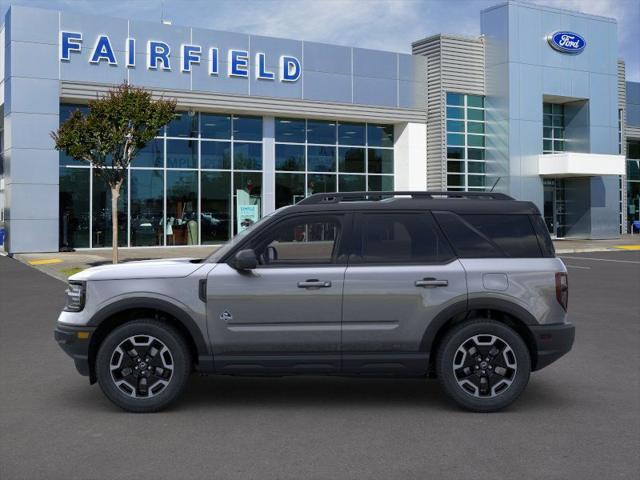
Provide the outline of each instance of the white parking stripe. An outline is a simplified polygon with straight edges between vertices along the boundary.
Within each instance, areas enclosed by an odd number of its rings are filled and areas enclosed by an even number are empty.
[[[565,264],[565,266],[569,268],[586,269],[591,269],[591,267],[580,266]]]
[[[570,260],[584,260],[599,261],[610,262],[621,263],[640,264],[640,261],[619,260],[613,259],[607,259],[588,257],[577,257],[574,256],[570,257],[560,257]]]

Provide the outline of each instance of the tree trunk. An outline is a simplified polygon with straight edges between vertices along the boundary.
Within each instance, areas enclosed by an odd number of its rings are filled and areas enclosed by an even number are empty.
[[[112,226],[112,263],[117,265],[118,261],[118,200],[120,193],[120,189],[122,184],[122,180],[111,186],[111,204]]]

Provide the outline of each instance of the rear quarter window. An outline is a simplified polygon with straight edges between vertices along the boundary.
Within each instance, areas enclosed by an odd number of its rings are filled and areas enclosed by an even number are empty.
[[[528,215],[507,214],[503,215],[491,214],[468,214],[458,215],[451,212],[438,212],[434,215],[460,258],[497,258],[501,257],[516,258],[538,258],[543,256],[534,227]]]

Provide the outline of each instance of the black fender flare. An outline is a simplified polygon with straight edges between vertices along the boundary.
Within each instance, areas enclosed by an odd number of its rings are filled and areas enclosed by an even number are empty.
[[[168,301],[157,298],[149,298],[135,297],[118,300],[106,306],[98,311],[88,322],[88,326],[99,327],[104,320],[124,311],[136,309],[149,309],[161,311],[173,317],[184,326],[189,333],[196,347],[199,359],[209,358],[210,354],[208,345],[200,329],[190,314],[178,306]]]
[[[539,324],[533,315],[521,306],[513,302],[507,300],[495,298],[479,298],[459,301],[443,309],[429,324],[425,332],[419,349],[424,352],[430,353],[435,339],[438,334],[446,323],[453,318],[462,314],[467,315],[470,311],[477,310],[496,310],[501,311],[515,318],[526,326],[537,325]]]

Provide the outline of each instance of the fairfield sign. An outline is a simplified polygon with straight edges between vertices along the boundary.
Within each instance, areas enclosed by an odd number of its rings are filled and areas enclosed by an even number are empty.
[[[146,68],[150,70],[170,71],[174,68],[179,68],[181,72],[191,72],[193,66],[198,66],[206,62],[209,75],[217,77],[220,73],[220,53],[218,48],[213,47],[204,52],[200,45],[188,44],[181,44],[177,55],[166,42],[154,40],[148,40],[146,47]],[[256,79],[274,81],[277,77],[280,82],[297,82],[302,74],[300,61],[296,57],[288,55],[281,55],[279,59],[279,67],[278,72],[268,68],[266,53],[256,53],[251,59],[248,51],[239,49],[230,49],[226,52],[227,66],[226,74],[230,77],[248,78],[252,68]],[[124,58],[117,58],[113,45],[108,35],[99,35],[90,49],[89,64],[105,64],[116,66],[122,63],[128,68],[135,68],[137,61],[136,42],[135,38],[126,38]],[[85,47],[83,36],[81,32],[60,31],[59,38],[59,60],[63,62],[70,62],[73,56],[81,53]]]

